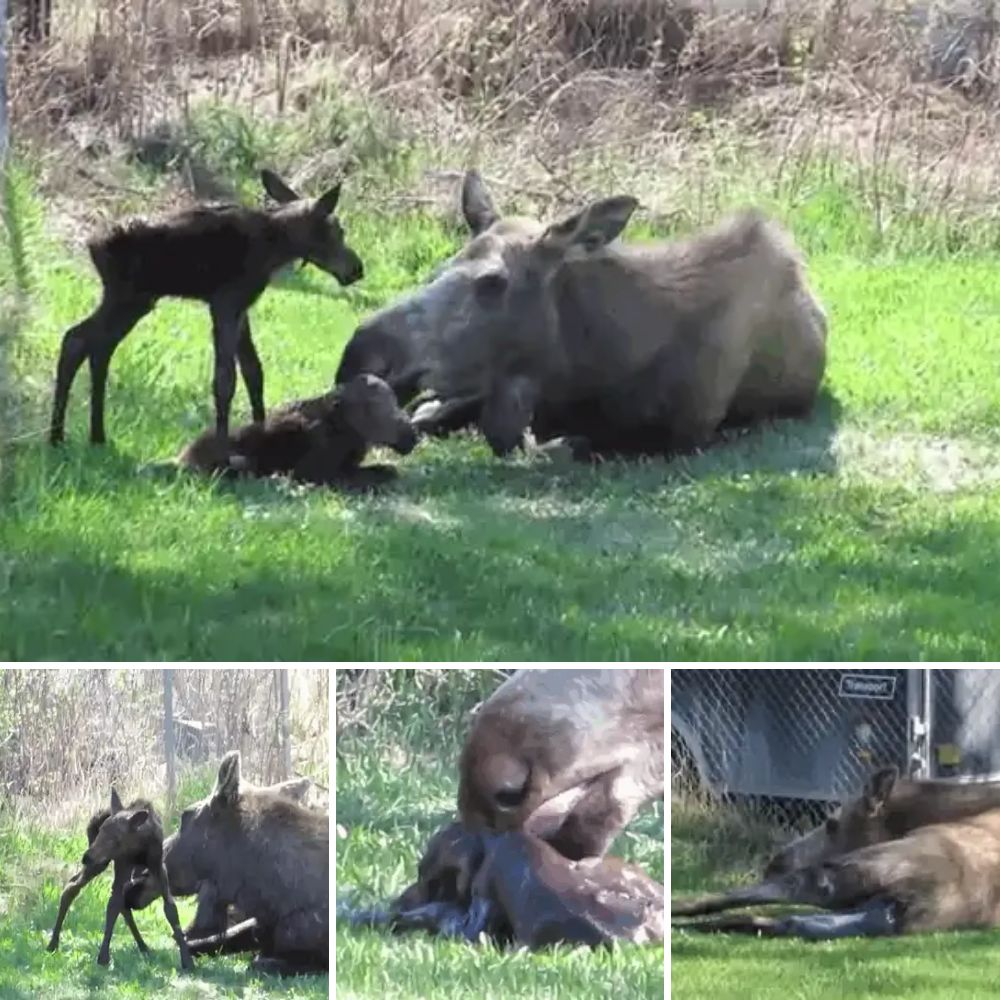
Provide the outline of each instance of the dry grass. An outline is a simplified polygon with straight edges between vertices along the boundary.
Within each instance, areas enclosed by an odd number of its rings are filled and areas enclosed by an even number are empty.
[[[7,669],[0,673],[0,802],[12,806],[20,816],[44,818],[46,825],[59,826],[93,808],[94,800],[103,800],[111,783],[119,783],[124,796],[165,788],[163,741],[163,683],[161,670],[115,670]],[[178,670],[173,671],[175,720],[188,720],[204,729],[204,743],[185,754],[182,735],[178,735],[178,772],[197,762],[212,767],[227,750],[240,749],[246,778],[262,785],[281,778],[278,736],[278,699],[273,670]],[[294,668],[290,673],[290,718],[293,770],[323,782],[328,769],[328,671]]]
[[[994,4],[957,29],[937,26],[943,15],[921,16],[913,4],[859,0],[828,3],[683,0],[673,4],[641,0],[382,0],[328,4],[319,0],[89,0],[56,5],[51,40],[18,51],[11,78],[15,132],[41,154],[48,183],[59,191],[82,189],[88,195],[128,201],[127,184],[65,156],[67,143],[98,161],[167,120],[185,126],[199,107],[212,102],[242,106],[257,122],[301,123],[306,134],[285,155],[316,154],[313,172],[363,171],[376,130],[384,147],[411,144],[421,149],[429,174],[401,171],[379,186],[412,204],[442,204],[441,166],[453,171],[473,162],[485,168],[502,193],[544,211],[614,188],[636,190],[651,210],[695,225],[735,199],[763,193],[792,199],[816,164],[848,162],[880,229],[901,209],[969,214],[993,205],[1000,160]],[[314,110],[333,99],[385,112],[353,134],[342,135]],[[190,170],[167,195],[178,197]]]

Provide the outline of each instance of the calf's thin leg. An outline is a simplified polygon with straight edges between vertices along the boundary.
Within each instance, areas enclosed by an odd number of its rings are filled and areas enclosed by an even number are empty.
[[[125,298],[105,289],[101,303],[91,315],[68,330],[63,339],[57,364],[54,399],[50,430],[50,442],[58,445],[64,438],[65,413],[72,384],[81,365],[89,358],[93,377],[96,363],[98,375],[102,382],[99,392],[92,384],[91,393],[91,439],[93,443],[102,443],[104,439],[103,415],[104,401],[103,386],[111,353],[143,315],[151,309],[154,303],[150,300]]]
[[[161,861],[158,874],[163,900],[164,913],[171,928],[174,939],[179,948],[182,968],[188,970],[194,966],[190,951],[179,922],[179,917],[175,901],[170,890],[165,864]]]
[[[675,926],[683,930],[705,933],[738,933],[769,937],[791,937],[809,940],[831,940],[850,937],[870,937],[900,934],[898,906],[892,901],[881,897],[870,901],[859,909],[845,912],[831,913],[797,914],[777,918],[748,915],[716,917]]]
[[[262,366],[252,339],[248,316],[244,313],[240,325],[240,333],[237,348],[237,358],[240,370],[248,395],[254,422],[263,422],[265,418],[264,393],[264,379]]]
[[[90,438],[92,444],[102,444],[106,441],[104,419],[107,376],[111,358],[117,347],[135,325],[153,307],[153,302],[148,300],[118,300],[113,303],[110,312],[101,329],[100,335],[90,340],[89,363],[91,375],[91,425]]]
[[[227,440],[229,433],[229,420],[232,400],[235,391],[236,371],[236,360],[242,327],[242,311],[234,311],[229,307],[212,304],[211,309],[215,358],[214,365],[213,391],[216,415],[216,434],[220,441]]]
[[[107,864],[103,865],[92,867],[86,866],[73,876],[63,891],[55,924],[53,928],[47,948],[50,952],[58,949],[62,924],[72,903],[81,890],[91,881],[107,868]]]
[[[126,871],[125,867],[116,862],[114,868],[114,881],[106,910],[104,934],[97,958],[97,964],[104,966],[110,965],[110,944],[115,923],[119,915],[124,909],[124,889],[130,870]]]

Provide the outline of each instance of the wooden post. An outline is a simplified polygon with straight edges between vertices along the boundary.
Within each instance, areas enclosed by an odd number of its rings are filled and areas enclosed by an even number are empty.
[[[0,0],[0,180],[3,176],[8,140],[7,82],[8,64],[8,46],[7,29],[8,7],[7,0]]]
[[[166,765],[167,791],[167,811],[172,812],[174,808],[176,795],[176,776],[175,739],[173,715],[173,688],[172,669],[164,668],[162,672],[163,678],[164,724],[164,745]]]
[[[286,780],[291,777],[292,771],[291,749],[289,715],[290,691],[290,680],[288,668],[280,668],[276,670],[279,699],[279,728],[281,780]]]

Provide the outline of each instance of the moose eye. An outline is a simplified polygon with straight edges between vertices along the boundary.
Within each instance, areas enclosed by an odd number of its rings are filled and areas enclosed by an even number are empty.
[[[508,285],[508,277],[505,271],[498,270],[485,272],[475,278],[475,290],[478,298],[488,300],[494,300],[502,296]]]

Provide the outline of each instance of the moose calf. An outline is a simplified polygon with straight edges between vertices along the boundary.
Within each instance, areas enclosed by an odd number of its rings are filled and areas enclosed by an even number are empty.
[[[110,863],[114,863],[114,879],[106,913],[104,935],[97,959],[98,964],[106,966],[110,963],[110,943],[115,923],[120,913],[129,928],[141,953],[150,951],[136,925],[132,914],[124,899],[125,888],[135,870],[148,870],[151,878],[157,881],[164,901],[164,911],[180,951],[182,968],[189,969],[194,965],[180,925],[177,909],[170,891],[163,855],[163,827],[159,816],[148,801],[139,799],[124,807],[116,791],[112,787],[110,809],[101,811],[92,816],[87,827],[88,847],[82,858],[82,868],[67,884],[61,896],[58,914],[48,945],[49,952],[58,948],[62,924],[70,906],[84,886],[105,870]]]
[[[248,424],[238,429],[227,443],[220,440],[209,430],[183,450],[177,461],[180,466],[209,474],[267,476],[283,473],[300,482],[357,489],[375,488],[397,475],[393,467],[376,465],[360,467],[371,445],[387,445],[403,455],[411,452],[418,439],[406,413],[399,408],[394,392],[380,379],[371,375],[359,377],[323,395],[290,403],[273,411],[263,423]]]
[[[109,234],[91,241],[88,249],[102,283],[102,299],[94,313],[65,333],[58,362],[50,438],[54,445],[63,440],[65,415],[71,385],[84,359],[89,362],[91,377],[90,442],[105,442],[104,405],[108,365],[118,344],[161,297],[181,297],[206,302],[212,317],[215,360],[213,384],[217,434],[223,441],[228,434],[230,407],[235,388],[235,368],[237,361],[250,399],[254,421],[264,420],[263,371],[251,335],[247,311],[261,295],[275,272],[296,260],[308,261],[347,285],[363,277],[362,261],[345,242],[342,228],[333,213],[341,193],[339,184],[315,200],[303,199],[272,172],[262,171],[264,189],[279,205],[267,210],[234,205],[204,206],[184,211],[158,223],[138,221],[115,227]]]

